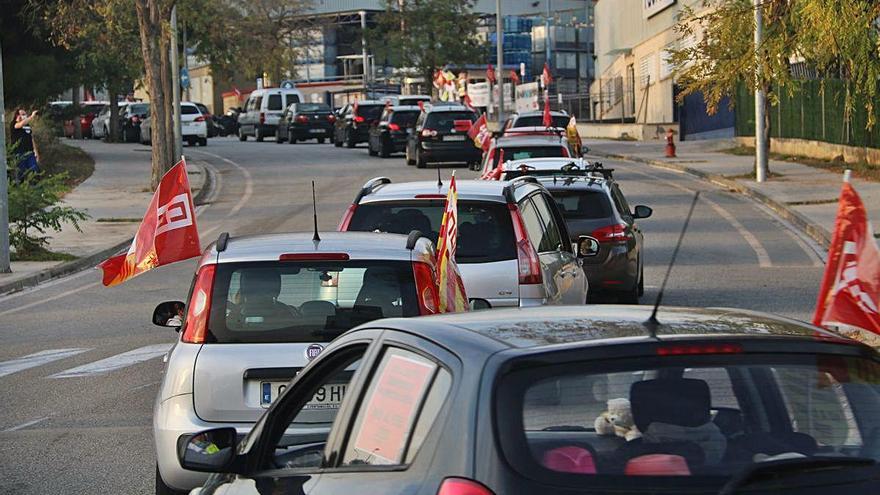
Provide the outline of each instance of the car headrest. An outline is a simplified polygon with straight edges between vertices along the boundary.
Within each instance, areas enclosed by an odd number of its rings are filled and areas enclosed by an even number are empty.
[[[277,270],[269,268],[254,268],[241,271],[240,282],[241,293],[244,298],[277,297],[280,292],[281,286],[281,279],[280,274]]]
[[[629,476],[687,476],[691,474],[689,467],[685,458],[677,455],[659,454],[650,454],[636,457],[628,461],[625,467],[625,474]]]
[[[630,400],[634,421],[639,430],[645,432],[651,423],[656,422],[688,427],[700,426],[710,421],[710,393],[708,385],[703,380],[683,379],[659,379],[640,381],[632,384],[630,390]]]
[[[300,311],[303,316],[330,316],[336,314],[336,307],[332,302],[320,300],[313,300],[311,301],[307,301],[301,304],[299,308]]]

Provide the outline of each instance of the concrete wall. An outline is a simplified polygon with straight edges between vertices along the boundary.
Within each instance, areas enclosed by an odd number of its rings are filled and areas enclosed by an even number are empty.
[[[822,159],[827,160],[841,160],[847,163],[865,162],[871,165],[880,166],[880,148],[855,147],[818,141],[786,138],[770,138],[770,152],[788,155]],[[754,137],[736,137],[737,141],[742,145],[754,147]]]
[[[677,137],[679,133],[678,125],[674,123],[656,124],[619,124],[609,123],[599,124],[588,123],[584,124],[578,124],[578,131],[582,138],[595,138],[610,139],[631,138],[638,141],[665,139],[665,134],[667,129],[672,128]]]

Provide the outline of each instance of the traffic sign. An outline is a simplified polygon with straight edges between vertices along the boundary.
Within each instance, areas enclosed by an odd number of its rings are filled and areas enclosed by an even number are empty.
[[[187,68],[186,69],[185,67],[180,69],[180,84],[182,88],[189,88],[190,86],[190,79]]]
[[[296,86],[295,85],[292,80],[285,80],[281,82],[280,87],[284,89],[292,89]]]

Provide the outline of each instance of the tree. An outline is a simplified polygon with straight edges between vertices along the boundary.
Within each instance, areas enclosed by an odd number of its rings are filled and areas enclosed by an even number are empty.
[[[484,53],[483,48],[476,35],[477,17],[473,12],[474,0],[386,0],[386,10],[378,16],[377,25],[367,32],[368,43],[378,59],[386,59],[397,67],[415,67],[429,86],[435,71],[448,64],[478,63]]]

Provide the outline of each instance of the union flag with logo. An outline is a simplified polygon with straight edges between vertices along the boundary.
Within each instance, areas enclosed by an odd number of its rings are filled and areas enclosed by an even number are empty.
[[[103,272],[103,285],[108,286],[115,286],[156,267],[199,256],[201,251],[192,196],[187,176],[185,160],[182,159],[163,176],[129,249],[126,253],[109,258],[99,265]]]
[[[455,259],[457,247],[457,188],[453,171],[448,191],[438,239],[437,257],[439,294],[439,313],[468,311],[469,307],[465,289]]]
[[[863,203],[851,183],[845,181],[841,192],[836,220],[827,262],[818,298],[813,323],[818,326],[850,326],[880,335],[880,252]]]
[[[486,115],[482,114],[477,120],[472,123],[467,133],[468,137],[473,140],[475,146],[485,152],[489,149],[492,136],[488,128]]]

